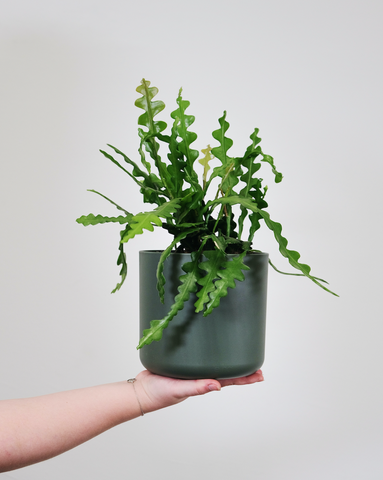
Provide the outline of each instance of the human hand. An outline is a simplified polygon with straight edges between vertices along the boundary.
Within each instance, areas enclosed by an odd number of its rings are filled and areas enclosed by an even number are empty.
[[[192,396],[202,395],[214,391],[219,391],[223,387],[233,385],[246,385],[264,381],[262,371],[260,370],[248,376],[231,379],[218,380],[212,379],[188,380],[184,380],[160,376],[145,370],[136,376],[135,388],[144,413],[148,413],[159,409],[179,403]]]

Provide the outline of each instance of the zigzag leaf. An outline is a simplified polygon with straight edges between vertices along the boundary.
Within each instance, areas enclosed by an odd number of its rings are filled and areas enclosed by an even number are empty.
[[[270,156],[262,153],[263,157],[261,160],[270,164],[272,168],[272,170],[275,176],[275,183],[279,183],[282,181],[283,177],[282,173],[281,173],[276,170],[273,157]]]
[[[178,312],[184,308],[184,304],[189,298],[191,293],[195,293],[197,289],[197,281],[200,275],[198,265],[198,257],[194,252],[192,255],[192,262],[185,263],[182,268],[187,275],[180,276],[181,284],[178,288],[178,292],[170,311],[162,320],[152,320],[150,323],[150,328],[145,330],[137,348],[138,349],[142,348],[144,345],[148,345],[154,341],[159,341],[162,337],[163,332],[171,320],[176,316]]]
[[[119,210],[124,212],[127,216],[133,216],[131,213],[126,210],[110,199],[104,195],[99,192],[92,189],[89,189],[87,190],[98,195],[105,199],[112,204]]]
[[[165,200],[162,196],[169,198],[169,193],[165,190],[163,181],[154,174],[150,172],[150,165],[147,161],[144,165],[149,166],[149,174],[141,170],[135,162],[129,159],[122,151],[110,144],[107,145],[124,158],[125,162],[133,166],[133,175],[120,165],[119,162],[106,152],[100,150],[101,153],[128,174],[141,188],[141,192],[144,196],[144,201],[161,205]],[[144,156],[142,149],[143,140],[141,140],[139,151]],[[142,181],[138,181],[137,177],[143,177]]]
[[[201,151],[205,156],[197,161],[204,167],[203,178],[203,189],[205,189],[207,181],[207,174],[211,167],[210,168],[209,162],[214,159],[214,155],[211,152],[211,148],[209,144],[206,149],[202,149]]]
[[[125,243],[139,234],[142,234],[144,229],[152,232],[154,229],[153,224],[158,226],[162,226],[162,222],[159,217],[166,218],[170,217],[179,207],[178,203],[179,201],[178,199],[174,199],[170,201],[165,203],[158,207],[154,210],[150,212],[142,212],[132,217],[132,218],[129,224],[131,228],[123,237],[121,240],[121,242]]]
[[[235,288],[235,280],[243,281],[245,277],[242,270],[250,270],[250,268],[243,263],[243,259],[247,252],[243,252],[243,253],[233,258],[232,260],[224,262],[221,270],[218,270],[217,275],[221,278],[214,283],[214,290],[210,294],[210,300],[204,313],[205,317],[211,313],[213,309],[217,307],[220,303],[220,299],[228,295],[228,288]]]
[[[190,146],[197,138],[197,134],[188,130],[188,129],[194,122],[196,118],[192,115],[187,115],[185,112],[191,103],[181,97],[182,89],[180,89],[177,102],[179,108],[171,113],[171,118],[180,120],[177,126],[177,132],[182,140],[179,144],[178,148],[186,158],[187,162],[187,169],[190,177],[198,182],[198,178],[192,178],[197,176],[196,175],[193,169],[193,164],[198,157],[199,153],[197,150],[190,148]]]
[[[279,183],[282,181],[283,177],[282,173],[278,172],[276,169],[273,158],[271,156],[264,154],[260,146],[256,146],[261,142],[261,137],[258,137],[259,129],[256,128],[250,138],[252,140],[252,144],[248,147],[244,156],[244,159],[250,159],[253,161],[258,155],[262,155],[263,158],[260,160],[269,163],[275,176],[275,183]]]
[[[229,164],[231,159],[227,153],[233,144],[232,139],[225,137],[225,134],[228,129],[230,125],[226,120],[226,111],[224,111],[223,116],[219,120],[220,128],[212,132],[212,136],[220,143],[220,146],[212,148],[211,153],[217,158],[221,161],[222,165],[226,168]]]
[[[174,190],[174,196],[177,197],[181,196],[182,189],[185,176],[185,172],[184,171],[186,164],[183,158],[183,155],[179,149],[179,145],[177,141],[177,127],[179,123],[179,118],[176,118],[173,123],[171,134],[169,138],[169,151],[168,158],[171,163],[167,168],[170,175],[172,179],[172,183]]]
[[[117,265],[121,265],[120,276],[121,276],[121,280],[112,291],[111,293],[114,293],[121,288],[127,276],[127,270],[128,272],[127,265],[126,256],[124,252],[123,242],[119,242],[119,250],[120,252],[117,261]],[[120,234],[121,240],[130,227],[128,224],[124,230],[120,232]]]
[[[171,175],[167,172],[166,164],[162,162],[159,153],[159,145],[156,141],[156,136],[160,134],[167,126],[165,122],[161,121],[155,121],[154,117],[165,108],[165,104],[161,101],[152,101],[153,97],[158,94],[158,90],[155,86],[150,88],[150,82],[142,79],[141,85],[135,90],[143,96],[136,100],[135,105],[146,111],[138,118],[138,124],[148,128],[148,132],[143,132],[143,130],[139,128],[139,133],[141,137],[142,143],[153,159],[158,170],[159,175],[167,191],[167,196],[173,198],[171,184]],[[141,159],[143,159],[142,151],[141,154]]]
[[[183,239],[187,237],[190,234],[199,231],[201,227],[196,227],[198,228],[193,228],[183,232],[175,238],[167,248],[168,249],[164,250],[160,258],[157,268],[156,277],[157,275],[157,289],[159,293],[161,303],[164,303],[165,285],[166,281],[165,277],[163,273],[164,267],[164,263],[166,259],[170,254],[173,247]]]
[[[240,163],[238,158],[230,158],[227,153],[233,144],[233,141],[229,138],[225,136],[226,132],[229,128],[229,124],[226,120],[226,110],[223,115],[219,120],[220,128],[212,132],[213,137],[220,143],[220,146],[212,148],[211,153],[221,161],[222,165],[214,168],[214,169],[209,179],[207,186],[209,186],[212,179],[218,176],[222,178],[222,179],[219,189],[224,193],[231,191],[235,185],[239,183],[239,177],[242,173]]]
[[[299,262],[300,255],[298,252],[287,249],[288,240],[281,235],[282,227],[279,223],[272,221],[268,213],[258,208],[257,205],[248,198],[244,198],[239,196],[232,196],[217,199],[207,203],[206,207],[218,204],[239,204],[260,215],[264,220],[269,229],[273,231],[275,239],[276,239],[279,245],[279,250],[282,255],[287,258],[290,264],[323,289],[336,296],[339,296],[322,285],[317,278],[310,275],[311,268],[307,265]]]
[[[135,90],[143,96],[135,101],[135,105],[146,111],[138,118],[138,124],[147,127],[151,135],[162,132],[167,126],[165,122],[161,121],[154,121],[154,117],[166,107],[163,101],[151,101],[158,93],[158,88],[154,87],[150,87],[150,82],[142,78],[141,85]]]
[[[107,216],[88,214],[90,215],[82,216],[76,219],[76,222],[85,226],[92,225],[102,224],[107,223],[118,223],[123,224],[128,223],[133,216],[129,217],[120,216],[116,217],[105,217]]]
[[[198,280],[198,284],[202,287],[197,294],[198,299],[194,305],[197,313],[203,310],[206,303],[210,301],[209,294],[215,289],[214,284],[214,280],[218,279],[218,271],[222,266],[225,261],[225,255],[219,250],[213,250],[209,251],[205,251],[204,255],[208,260],[200,263],[199,268],[206,271],[206,275],[202,277]]]

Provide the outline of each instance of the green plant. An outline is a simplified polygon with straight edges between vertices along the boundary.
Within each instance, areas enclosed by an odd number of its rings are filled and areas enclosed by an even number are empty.
[[[264,199],[268,188],[262,185],[262,179],[255,176],[264,162],[271,167],[276,183],[282,182],[282,174],[277,171],[272,157],[263,153],[256,128],[250,136],[250,144],[242,157],[230,157],[228,152],[234,141],[226,136],[229,124],[226,120],[226,111],[219,120],[219,128],[211,134],[218,144],[213,149],[209,146],[201,152],[205,155],[198,162],[204,166],[201,183],[194,167],[200,153],[191,146],[198,136],[189,129],[195,120],[193,116],[185,113],[190,103],[183,99],[181,88],[177,100],[177,109],[171,113],[172,123],[170,135],[163,134],[168,124],[154,119],[166,106],[162,101],[153,101],[159,90],[150,86],[150,82],[143,79],[136,91],[142,95],[134,104],[144,111],[137,121],[142,128],[138,129],[140,141],[139,151],[141,167],[115,147],[108,145],[130,168],[130,172],[109,153],[100,150],[102,154],[127,174],[140,188],[144,202],[157,205],[154,209],[134,215],[95,190],[90,190],[112,203],[123,214],[116,217],[108,217],[91,214],[78,218],[77,222],[85,226],[111,222],[117,222],[126,227],[120,232],[119,254],[117,263],[121,268],[120,273],[121,279],[112,293],[121,288],[127,274],[127,263],[123,245],[145,230],[153,231],[155,226],[165,228],[174,238],[162,254],[157,270],[157,287],[162,303],[164,298],[165,280],[163,273],[164,263],[172,250],[191,253],[191,261],[183,265],[184,274],[180,278],[180,285],[171,310],[163,319],[153,320],[149,329],[145,330],[137,348],[161,339],[163,331],[182,308],[192,292],[196,294],[195,310],[205,316],[218,306],[221,298],[227,295],[228,288],[235,288],[235,280],[242,281],[244,277],[243,271],[249,268],[243,263],[245,255],[253,251],[252,246],[254,235],[263,221],[273,232],[281,253],[299,273],[290,275],[304,275],[326,291],[336,295],[323,285],[325,281],[311,275],[309,266],[299,262],[300,254],[287,248],[288,241],[282,234],[282,226],[271,219],[266,209],[268,205]],[[167,147],[167,161],[160,156],[160,143]],[[210,162],[213,158],[218,159],[219,165],[213,168],[209,176]],[[243,239],[246,217],[249,223],[247,237]],[[237,222],[233,209],[236,204],[240,207]],[[213,188],[213,195],[210,200],[208,195]]]

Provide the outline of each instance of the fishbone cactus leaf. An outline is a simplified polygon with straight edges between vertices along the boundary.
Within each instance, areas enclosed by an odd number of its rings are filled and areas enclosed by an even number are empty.
[[[158,290],[161,303],[164,303],[165,287],[166,279],[163,273],[164,269],[164,263],[166,259],[170,254],[174,246],[189,235],[200,230],[199,226],[195,228],[192,228],[183,232],[173,240],[169,246],[164,250],[160,258],[157,268],[156,277],[157,275],[157,290]]]
[[[158,207],[154,210],[150,212],[142,212],[134,216],[129,224],[130,230],[125,234],[121,240],[121,242],[125,243],[139,234],[142,234],[144,229],[152,232],[154,228],[153,224],[158,226],[162,226],[162,222],[159,217],[166,218],[170,217],[179,207],[178,203],[179,201],[178,199],[174,199],[170,201],[165,203]]]
[[[215,281],[214,286],[214,290],[209,294],[210,300],[207,305],[204,314],[205,317],[211,313],[213,309],[220,305],[220,298],[227,296],[228,292],[228,288],[235,288],[235,280],[243,281],[245,277],[242,270],[250,270],[250,268],[243,263],[243,259],[247,252],[243,252],[243,253],[233,258],[232,260],[224,262],[221,269],[217,271],[217,275],[220,279]]]
[[[177,101],[179,108],[171,113],[171,118],[179,120],[177,127],[178,134],[182,139],[179,145],[179,149],[185,156],[187,160],[189,168],[189,173],[194,173],[192,169],[193,163],[198,157],[199,153],[197,150],[190,148],[191,143],[193,143],[197,138],[197,134],[188,130],[188,129],[194,122],[196,118],[192,115],[187,115],[185,112],[189,106],[190,102],[182,99],[182,89],[180,89]]]
[[[220,147],[214,147],[212,150],[212,154],[220,160],[225,168],[228,166],[231,160],[227,153],[233,144],[233,140],[225,136],[226,133],[230,125],[226,120],[226,111],[224,111],[223,116],[219,120],[220,128],[216,130],[211,135],[220,143]]]
[[[76,222],[85,226],[92,225],[102,224],[107,223],[117,223],[124,224],[129,222],[132,217],[123,216],[113,217],[106,217],[106,216],[89,214],[89,215],[79,217],[76,221]]]
[[[166,107],[163,101],[151,101],[158,93],[158,88],[154,87],[150,87],[150,82],[142,78],[141,85],[135,90],[143,96],[135,101],[135,105],[146,111],[138,118],[138,124],[147,127],[151,135],[162,132],[167,126],[165,122],[161,121],[154,121],[154,117]]]
[[[154,341],[159,341],[162,337],[164,329],[168,326],[170,321],[176,316],[178,312],[184,308],[184,304],[189,298],[191,293],[195,293],[197,289],[197,281],[200,275],[198,264],[198,257],[195,252],[192,255],[192,262],[185,263],[182,268],[186,274],[180,277],[181,284],[178,288],[178,293],[175,298],[170,311],[162,320],[152,320],[150,323],[150,328],[144,330],[143,335],[137,347],[138,350],[145,345],[149,345]]]
[[[203,189],[205,189],[207,181],[207,174],[211,167],[210,168],[209,162],[214,159],[214,155],[212,155],[211,150],[212,150],[210,145],[208,145],[206,149],[202,149],[201,151],[205,156],[197,161],[204,167],[203,178]]]
[[[198,281],[198,284],[202,287],[197,294],[198,299],[194,304],[196,313],[197,313],[203,310],[206,303],[208,303],[210,300],[209,294],[215,289],[214,284],[214,280],[219,279],[218,272],[220,268],[221,268],[225,261],[225,255],[219,250],[213,250],[209,251],[205,251],[204,255],[208,260],[203,262],[198,266],[203,270],[207,272],[205,276],[201,277]]]
[[[159,153],[159,145],[155,138],[168,126],[164,121],[155,121],[154,117],[165,108],[165,104],[161,101],[152,101],[153,97],[157,95],[158,91],[157,87],[150,87],[150,82],[142,78],[141,85],[135,90],[143,96],[136,100],[135,105],[146,111],[138,118],[138,124],[148,128],[148,132],[144,132],[141,128],[139,132],[142,141],[141,142],[140,150],[141,160],[145,165],[144,157],[144,153],[142,149],[143,144],[153,159],[157,168],[160,177],[164,186],[172,198],[171,177],[168,173],[166,168],[166,164],[162,162]]]
[[[126,255],[124,251],[124,246],[122,242],[120,242],[119,245],[119,253],[120,251],[117,261],[117,266],[121,265],[120,276],[121,276],[121,280],[112,291],[111,293],[114,293],[121,288],[127,276],[128,269],[127,266]],[[125,229],[120,232],[120,236],[122,240],[122,238],[126,232],[131,228],[128,224]]]
[[[336,296],[339,296],[320,283],[318,279],[310,274],[311,268],[307,265],[299,262],[300,254],[296,251],[287,249],[288,240],[282,236],[282,228],[281,224],[274,222],[266,211],[259,209],[255,203],[251,201],[251,199],[238,196],[231,196],[214,200],[207,203],[205,208],[217,204],[231,204],[229,205],[239,204],[260,215],[264,220],[269,229],[273,231],[275,239],[276,239],[279,245],[279,251],[289,261],[290,265],[299,270],[307,277],[323,289]]]

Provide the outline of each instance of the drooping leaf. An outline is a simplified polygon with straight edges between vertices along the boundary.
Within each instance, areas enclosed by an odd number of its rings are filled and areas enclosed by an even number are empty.
[[[273,157],[263,154],[263,152],[262,151],[263,158],[260,160],[270,164],[272,168],[272,170],[275,176],[275,183],[279,183],[282,181],[283,177],[282,173],[278,172],[275,167]]]
[[[204,256],[208,259],[198,265],[200,269],[206,271],[206,273],[203,277],[199,278],[198,283],[202,288],[198,291],[197,296],[197,300],[194,305],[196,313],[197,313],[203,310],[205,305],[210,300],[209,295],[214,289],[214,282],[218,277],[218,271],[222,266],[225,260],[225,255],[219,250],[213,250],[209,251],[205,251]]]
[[[284,272],[280,270],[272,263],[270,259],[269,258],[269,262],[268,262],[273,269],[277,272],[283,275],[292,276],[299,276],[304,277],[305,275],[303,274],[287,272]],[[319,281],[327,284],[329,283],[325,280],[317,277],[312,277]]]
[[[165,277],[163,273],[164,269],[164,263],[170,254],[174,246],[189,235],[200,230],[200,228],[193,228],[186,230],[176,237],[171,243],[163,252],[161,255],[157,268],[156,277],[157,275],[157,289],[159,293],[161,303],[164,303],[165,285],[166,281]]]
[[[227,296],[228,292],[228,288],[235,288],[235,280],[242,281],[246,278],[241,270],[250,270],[250,268],[243,263],[243,259],[247,252],[246,251],[230,260],[222,263],[221,269],[217,271],[217,275],[220,279],[214,282],[214,289],[209,293],[210,300],[203,315],[206,316],[210,314],[215,307],[219,306],[221,298]]]
[[[117,261],[117,266],[121,265],[120,273],[121,279],[120,281],[112,291],[111,293],[114,293],[120,289],[124,282],[127,276],[127,270],[128,272],[127,266],[126,255],[124,251],[124,246],[122,242],[120,240],[119,245],[119,255]],[[128,224],[124,230],[120,232],[120,238],[122,239],[123,237],[130,228]]]
[[[102,224],[107,223],[118,223],[123,224],[128,223],[133,216],[129,217],[120,216],[116,217],[106,217],[106,216],[89,214],[89,215],[79,217],[76,221],[76,222],[85,226],[92,225]]]
[[[339,296],[328,289],[317,280],[317,278],[309,274],[311,270],[309,266],[299,262],[300,254],[295,251],[287,249],[287,239],[281,235],[282,228],[281,224],[272,221],[267,211],[259,209],[256,204],[249,199],[238,196],[230,196],[221,198],[211,201],[206,204],[206,208],[220,204],[239,204],[252,211],[260,214],[269,228],[273,231],[275,239],[276,239],[279,245],[279,251],[289,262],[293,267],[300,271],[312,281],[323,289],[336,296]]]
[[[178,293],[175,298],[170,311],[162,320],[152,320],[150,323],[150,328],[145,330],[137,348],[138,349],[142,348],[144,345],[148,345],[154,341],[159,341],[162,337],[164,329],[168,326],[169,322],[176,316],[178,312],[184,308],[184,304],[189,298],[191,293],[195,293],[197,289],[197,281],[200,275],[198,265],[198,257],[196,253],[192,253],[192,261],[184,264],[182,268],[186,274],[180,277],[181,284],[178,288]]]
[[[259,211],[269,229],[273,231],[275,237],[279,245],[279,250],[282,255],[287,258],[290,264],[295,268],[299,270],[306,276],[323,289],[332,294],[338,297],[338,295],[330,290],[320,283],[320,282],[317,278],[310,275],[311,268],[307,265],[299,262],[300,254],[296,251],[291,250],[287,249],[288,240],[282,235],[282,227],[280,223],[274,222],[266,211]]]

